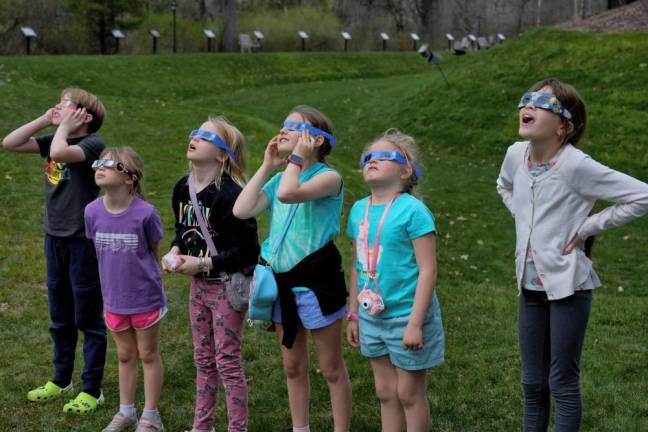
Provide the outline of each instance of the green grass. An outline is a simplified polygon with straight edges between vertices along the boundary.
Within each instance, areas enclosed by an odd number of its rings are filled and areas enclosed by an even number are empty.
[[[344,224],[350,204],[368,193],[356,164],[363,145],[389,127],[397,127],[417,137],[426,173],[419,192],[436,216],[439,229],[439,293],[447,335],[446,364],[428,373],[433,431],[512,431],[521,428],[522,403],[516,330],[516,296],[513,261],[514,225],[493,187],[506,147],[517,139],[517,102],[524,89],[550,74],[577,86],[588,105],[590,122],[582,148],[603,163],[648,181],[648,104],[645,97],[648,87],[648,45],[644,34],[593,35],[541,29],[494,49],[457,58],[447,55],[442,66],[451,84],[447,87],[436,69],[423,66],[421,59],[412,53],[212,55],[0,58],[0,132],[2,136],[52,105],[63,87],[77,84],[100,95],[110,114],[101,132],[110,145],[132,145],[144,158],[148,197],[161,213],[168,240],[171,236],[170,196],[173,185],[187,170],[184,152],[187,132],[211,114],[225,114],[246,134],[252,169],[259,166],[263,148],[291,107],[305,102],[323,110],[334,122],[339,143],[329,161],[344,174],[346,189]],[[60,415],[61,404],[27,405],[23,393],[51,377],[51,356],[42,247],[42,159],[0,152],[0,431],[72,431],[101,430],[118,406],[117,367],[114,344],[110,344],[104,387],[108,405],[91,417],[79,419]],[[597,290],[582,361],[582,379],[585,408],[583,431],[648,431],[648,334],[645,316],[648,305],[648,268],[644,245],[648,243],[648,219],[599,235],[595,248],[596,265],[605,287]],[[170,312],[162,327],[162,348],[166,371],[161,410],[168,430],[174,432],[190,426],[193,412],[193,361],[187,311],[188,279],[177,276],[165,276]],[[245,364],[250,386],[250,431],[275,431],[291,424],[276,336],[246,329],[244,345]],[[379,431],[379,411],[368,361],[345,344],[345,356],[354,387],[353,431]],[[315,363],[312,368],[312,426],[315,431],[332,430],[328,391]],[[224,404],[221,397],[217,412],[217,431],[226,431]],[[338,243],[349,266],[350,241],[340,236]],[[261,235],[267,230],[262,218]],[[142,403],[141,384],[137,402]]]

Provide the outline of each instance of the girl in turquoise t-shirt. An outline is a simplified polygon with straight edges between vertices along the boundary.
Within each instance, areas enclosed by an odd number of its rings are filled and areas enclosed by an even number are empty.
[[[410,194],[422,172],[416,161],[417,153],[413,138],[391,128],[367,148],[361,159],[364,179],[370,188],[371,195],[355,203],[349,216],[347,234],[354,239],[353,262],[350,279],[348,342],[355,347],[360,346],[362,354],[370,359],[374,375],[376,392],[380,400],[382,432],[401,431],[405,423],[408,431],[429,431],[429,408],[426,389],[426,370],[444,361],[444,336],[440,310],[435,291],[436,279],[435,225],[434,217],[426,205]]]
[[[330,153],[335,143],[330,122],[322,113],[308,106],[298,106],[289,113],[278,135],[272,138],[266,148],[262,165],[242,191],[233,208],[234,216],[241,218],[254,217],[266,209],[270,211],[269,237],[262,243],[261,258],[266,262],[270,261],[279,287],[279,297],[274,306],[272,318],[280,341],[284,369],[286,376],[293,432],[309,432],[309,368],[308,331],[312,335],[321,372],[327,383],[330,391],[335,432],[349,431],[351,414],[351,387],[342,352],[342,320],[346,312],[346,300],[347,294],[340,255],[332,240],[338,235],[343,199],[343,183],[340,174],[324,163],[325,156]],[[273,246],[294,211],[294,216],[277,254],[271,260]],[[267,181],[273,171],[280,167],[286,168]]]

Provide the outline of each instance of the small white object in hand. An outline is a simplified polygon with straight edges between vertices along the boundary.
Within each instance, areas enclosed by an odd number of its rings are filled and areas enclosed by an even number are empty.
[[[170,270],[174,270],[181,264],[182,260],[179,256],[173,255],[166,255],[166,256],[162,258],[165,264]]]

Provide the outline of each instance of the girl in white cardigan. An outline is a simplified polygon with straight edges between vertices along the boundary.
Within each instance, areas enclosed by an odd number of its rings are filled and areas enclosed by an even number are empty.
[[[515,219],[516,231],[516,277],[520,293],[518,325],[524,395],[524,431],[546,431],[549,423],[550,395],[554,397],[556,408],[556,431],[579,431],[582,413],[579,377],[579,365],[592,299],[592,290],[601,284],[584,249],[585,240],[606,229],[620,226],[648,212],[648,185],[638,180],[600,164],[575,147],[582,136],[586,125],[586,111],[583,101],[572,86],[553,79],[547,79],[534,84],[519,102],[519,135],[528,141],[517,142],[508,148],[497,183],[497,190]],[[616,203],[598,213],[589,215],[597,199]]]

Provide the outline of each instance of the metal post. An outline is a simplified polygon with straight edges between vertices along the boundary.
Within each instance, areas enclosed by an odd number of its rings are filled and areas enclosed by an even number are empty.
[[[119,38],[115,38],[116,42],[115,54],[119,54]]]
[[[348,40],[346,39],[344,39],[344,51],[347,52],[348,50]]]
[[[30,37],[26,37],[26,54],[29,55],[31,54],[31,49],[30,45],[31,39]]]
[[[211,38],[207,38],[208,44],[207,51],[210,52],[212,51],[212,43]]]
[[[153,40],[152,53],[155,54],[157,53],[157,38],[153,37]]]
[[[416,51],[417,49],[417,40],[415,39],[413,39],[413,50]]]
[[[446,76],[445,75],[441,68],[440,64],[437,63],[436,66],[437,66],[445,81],[448,86],[449,84],[449,83]]]
[[[387,47],[387,42],[384,38],[382,42],[383,44],[383,51],[386,51]]]
[[[302,51],[305,51],[305,39],[303,38],[301,39],[302,43]]]
[[[176,14],[177,4],[175,0],[171,3],[172,16],[173,14],[172,23],[173,42],[172,47],[173,53],[176,53],[177,49],[176,36]]]

